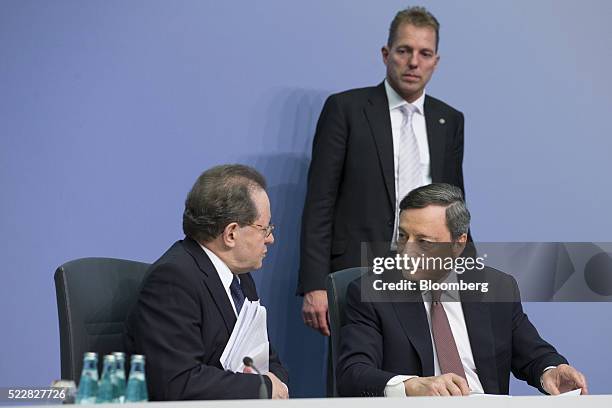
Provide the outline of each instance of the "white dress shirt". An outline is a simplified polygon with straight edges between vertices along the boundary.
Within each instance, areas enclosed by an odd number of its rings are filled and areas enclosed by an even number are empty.
[[[212,263],[220,278],[229,300],[236,315],[236,309],[233,298],[231,295],[230,286],[232,282],[234,276],[236,276],[240,282],[238,275],[234,275],[226,264],[213,252],[211,250],[200,244],[201,248],[205,251]]]
[[[388,83],[385,79],[384,84],[389,105],[392,134],[394,164],[395,194],[396,198],[395,203],[395,210],[394,230],[392,242],[392,250],[396,249],[395,244],[399,222],[398,218],[400,201],[404,197],[399,197],[399,155],[400,137],[402,133],[402,125],[404,121],[404,115],[401,110],[402,105],[409,105]],[[410,105],[414,106],[416,110],[412,117],[412,129],[416,137],[420,161],[420,166],[422,178],[419,185],[415,187],[431,184],[432,180],[431,175],[429,150],[424,110],[425,92],[419,98]]]
[[[461,302],[459,300],[459,294],[455,291],[443,291],[441,297],[442,305],[447,315],[451,329],[466,376],[469,388],[474,393],[484,393],[482,385],[477,375],[472,351],[464,316]],[[416,376],[408,374],[406,375],[398,375],[389,380],[385,389],[385,396],[392,397],[402,397],[406,396],[403,381]],[[431,330],[431,318],[430,314],[431,306],[431,293],[428,291],[422,293],[423,301],[428,319],[431,342],[433,350],[434,368],[434,376],[442,375],[437,356],[437,353]],[[444,282],[457,282],[457,273],[451,272]]]
[[[240,283],[239,275],[235,275],[231,271],[229,268],[216,254],[206,247],[200,244],[200,246],[208,256],[212,263],[220,278],[228,298],[236,316],[238,316],[234,302],[233,298],[231,295],[230,286],[232,282],[234,276],[236,276]],[[284,387],[288,394],[288,387],[285,383],[281,381],[281,383]],[[245,296],[245,301],[249,299]],[[262,372],[263,375],[268,373]]]

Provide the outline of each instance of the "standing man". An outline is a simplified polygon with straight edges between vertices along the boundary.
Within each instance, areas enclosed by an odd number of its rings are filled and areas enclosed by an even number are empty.
[[[274,242],[270,205],[263,176],[253,169],[242,165],[223,165],[209,169],[200,175],[186,199],[183,220],[184,239],[175,243],[149,269],[136,304],[128,317],[126,343],[128,352],[146,355],[149,394],[152,400],[182,400],[259,398],[260,379],[256,375],[223,370],[220,359],[232,332],[245,299],[258,300],[255,284],[249,272],[261,268],[268,246]],[[288,398],[287,373],[270,345],[269,372],[263,375],[269,397]]]
[[[323,107],[315,135],[302,223],[300,272],[297,292],[304,295],[302,312],[304,323],[326,336],[330,334],[327,316],[328,305],[325,284],[326,277],[330,272],[361,265],[361,242],[391,242],[394,249],[397,236],[399,202],[411,189],[434,182],[444,182],[463,188],[463,169],[464,121],[463,114],[441,101],[425,94],[425,88],[438,64],[439,23],[433,15],[422,7],[411,7],[397,13],[390,26],[387,44],[382,47],[382,56],[386,69],[386,78],[379,86],[352,90],[330,96]]]

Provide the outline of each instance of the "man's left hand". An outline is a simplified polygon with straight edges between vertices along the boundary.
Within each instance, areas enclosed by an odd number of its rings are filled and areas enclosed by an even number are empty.
[[[585,376],[580,372],[571,366],[566,364],[562,364],[558,366],[545,371],[542,376],[542,385],[545,391],[552,395],[556,395],[580,388],[582,396],[588,394],[587,382]]]

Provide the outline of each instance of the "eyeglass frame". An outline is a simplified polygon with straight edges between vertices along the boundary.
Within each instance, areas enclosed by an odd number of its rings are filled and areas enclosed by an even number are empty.
[[[266,233],[264,237],[267,238],[272,234],[275,228],[275,225],[271,223],[267,225],[269,226],[265,226],[258,224],[248,224],[248,226],[255,227],[257,227],[258,230],[263,231]]]

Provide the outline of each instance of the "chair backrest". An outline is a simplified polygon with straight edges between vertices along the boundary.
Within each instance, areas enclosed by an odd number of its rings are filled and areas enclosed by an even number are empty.
[[[54,275],[59,319],[61,362],[61,379],[69,379],[78,382],[81,373],[84,353],[89,351],[98,352],[100,365],[103,355],[116,351],[125,351],[123,339],[124,323],[131,308],[137,298],[141,283],[150,264],[126,260],[106,258],[84,258],[68,262],[58,267]]]
[[[346,294],[348,285],[353,281],[368,271],[368,267],[356,267],[335,272],[328,275],[326,283],[328,298],[328,303],[331,334],[330,351],[332,362],[332,368],[333,374],[332,378],[333,388],[333,395],[338,396],[336,384],[336,371],[340,341],[340,329],[345,322],[345,316]]]

